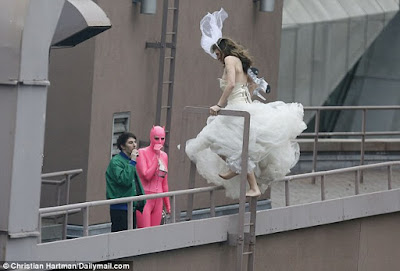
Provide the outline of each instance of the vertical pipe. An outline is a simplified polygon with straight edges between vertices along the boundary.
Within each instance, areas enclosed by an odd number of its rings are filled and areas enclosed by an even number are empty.
[[[164,69],[165,52],[166,48],[166,32],[167,22],[168,4],[168,0],[164,0],[163,3],[163,16],[162,21],[161,40],[161,44],[159,60],[158,82],[157,98],[156,105],[156,117],[155,124],[157,125],[161,125],[161,111],[162,103],[163,91]]]
[[[366,109],[364,108],[362,112],[362,121],[361,125],[362,133],[361,148],[360,153],[361,151],[360,158],[360,165],[364,165],[365,147],[365,140],[366,134],[365,136],[366,130]],[[360,183],[363,183],[363,171],[361,171],[360,179]]]
[[[360,179],[361,173],[360,175],[360,170],[357,170],[356,172],[355,187],[355,195],[358,195],[359,193],[359,187]]]
[[[188,203],[186,216],[186,220],[191,220],[192,218],[193,207],[194,199],[194,194],[189,194],[188,197]],[[195,182],[195,165],[191,160],[190,164],[189,183],[189,189],[194,188]]]
[[[289,193],[289,181],[291,180],[286,180],[285,183],[285,205],[288,206],[289,206],[290,202]]]
[[[237,251],[237,259],[236,270],[242,270],[243,261],[244,243],[244,218],[245,214],[246,194],[246,186],[248,170],[248,151],[249,137],[250,119],[250,115],[248,112],[244,112],[244,123],[241,160],[240,187],[239,207],[238,222],[238,228]]]
[[[250,225],[249,236],[250,234],[249,241],[249,253],[247,271],[253,271],[254,269],[255,251],[256,235],[255,231],[256,223],[257,201],[257,198],[252,197],[250,200],[250,209],[249,207],[250,215]]]
[[[388,168],[388,190],[391,190],[392,188],[392,165],[389,165]]]
[[[128,222],[127,220],[128,230],[134,229],[133,228],[133,202],[128,202],[127,205],[128,205],[127,212],[128,212],[127,214],[127,218]]]
[[[169,144],[171,125],[172,110],[173,96],[174,88],[175,66],[176,51],[177,35],[178,26],[179,10],[179,0],[174,0],[173,19],[173,30],[172,30],[175,34],[172,35],[172,42],[169,75],[169,79],[170,83],[168,88],[168,96],[166,116],[166,129],[168,132],[165,139],[166,150],[167,154],[169,149]]]
[[[215,193],[213,189],[211,192],[210,190],[210,215],[211,217],[215,217],[216,213],[215,215]]]
[[[325,175],[322,175],[321,178],[321,201],[324,201],[325,199],[325,187],[324,183]]]
[[[317,159],[318,145],[317,147],[318,141],[319,132],[320,114],[320,109],[317,109],[315,121],[314,141],[313,148],[313,157],[312,172],[314,172],[316,171]],[[316,182],[316,180],[314,176],[312,179],[312,183],[315,184]]]
[[[71,175],[70,174],[66,174],[65,176],[66,180],[66,202],[67,206],[69,204],[70,188]],[[63,231],[63,239],[65,239],[67,238],[67,234],[68,216],[68,212],[66,212],[64,216]]]
[[[42,218],[40,213],[39,212],[38,223],[38,230],[39,234],[38,237],[38,243],[40,244],[42,241]]]
[[[172,199],[171,215],[171,217],[172,221],[171,221],[172,223],[176,223],[176,196],[174,195],[173,194]]]
[[[88,236],[89,234],[89,206],[83,208],[83,236]]]

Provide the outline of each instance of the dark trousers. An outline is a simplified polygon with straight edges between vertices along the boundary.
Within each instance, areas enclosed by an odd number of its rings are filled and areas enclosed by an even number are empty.
[[[126,230],[128,229],[128,225],[127,220],[128,219],[127,214],[127,210],[124,210],[110,209],[110,214],[112,226],[111,224],[111,232],[116,232]],[[136,228],[136,215],[134,210],[133,215],[133,228]]]

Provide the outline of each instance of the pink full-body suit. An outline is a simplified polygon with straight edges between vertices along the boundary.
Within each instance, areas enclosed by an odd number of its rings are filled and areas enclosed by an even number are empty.
[[[168,163],[168,156],[165,152],[161,150],[165,142],[165,131],[163,127],[157,126],[153,126],[150,132],[150,146],[139,149],[139,155],[137,158],[137,163],[136,167],[145,192],[145,194],[151,194],[164,192],[168,192],[168,177],[167,173]],[[141,228],[160,225],[162,217],[163,201],[165,205],[168,214],[171,210],[169,198],[164,198],[150,199],[146,201],[146,204],[142,213],[136,211],[137,223],[137,227]]]

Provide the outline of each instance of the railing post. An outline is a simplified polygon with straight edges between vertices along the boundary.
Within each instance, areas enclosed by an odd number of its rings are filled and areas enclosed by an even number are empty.
[[[89,234],[89,206],[83,208],[83,236],[88,236]]]
[[[244,117],[243,136],[242,147],[241,162],[240,185],[239,209],[238,220],[238,225],[237,248],[237,261],[236,270],[238,271],[242,270],[243,261],[244,245],[244,231],[245,215],[246,193],[246,186],[248,170],[248,152],[249,138],[250,118],[250,114],[248,113],[242,117]]]
[[[362,133],[361,148],[360,153],[361,151],[360,158],[360,165],[364,165],[365,147],[366,128],[366,111],[365,107],[362,111],[362,120],[361,127]],[[360,179],[360,183],[363,183],[363,171],[361,171]]]
[[[40,213],[39,212],[38,225],[38,231],[39,233],[38,238],[38,243],[42,243],[42,217]]]
[[[291,180],[286,180],[285,183],[285,205],[288,206],[290,205],[289,188],[289,181]]]
[[[194,201],[194,194],[189,194],[188,197],[187,209],[186,216],[186,220],[191,220],[192,218],[193,207]],[[194,188],[195,184],[195,177],[196,169],[195,165],[191,160],[190,163],[189,182],[189,189]]]
[[[173,195],[171,201],[172,201],[171,208],[171,215],[170,213],[172,221],[170,222],[175,223],[176,223],[176,197],[177,196]]]
[[[215,194],[213,190],[211,191],[210,192],[210,215],[211,217],[215,217],[216,213],[215,212]]]
[[[133,216],[134,218],[133,209],[133,202],[128,202],[127,205],[128,209],[127,207],[127,221],[128,219],[127,223],[128,229],[129,230],[133,229]]]
[[[324,183],[325,175],[322,175],[321,178],[321,201],[324,201],[325,199],[325,187]]]
[[[391,190],[392,188],[392,165],[389,165],[388,168],[388,190]]]
[[[315,172],[316,170],[317,161],[318,143],[319,132],[320,114],[320,109],[317,109],[315,120],[315,125],[313,150],[313,157],[312,168],[312,172]],[[312,179],[312,183],[315,184],[316,182],[316,180],[314,176]]]
[[[361,172],[362,171],[358,170],[356,172],[355,187],[355,195],[358,195],[359,193],[359,187]]]
[[[70,187],[71,175],[69,174],[65,174],[66,184],[66,203],[64,204],[69,204],[69,197]],[[63,227],[63,234],[62,238],[65,239],[67,238],[67,234],[68,218],[68,212],[66,212],[64,216]]]

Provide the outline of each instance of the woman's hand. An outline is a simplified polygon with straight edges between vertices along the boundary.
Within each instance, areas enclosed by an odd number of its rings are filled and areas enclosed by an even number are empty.
[[[210,109],[210,115],[216,116],[221,109],[222,108],[218,105],[213,105],[215,106],[211,106]]]

